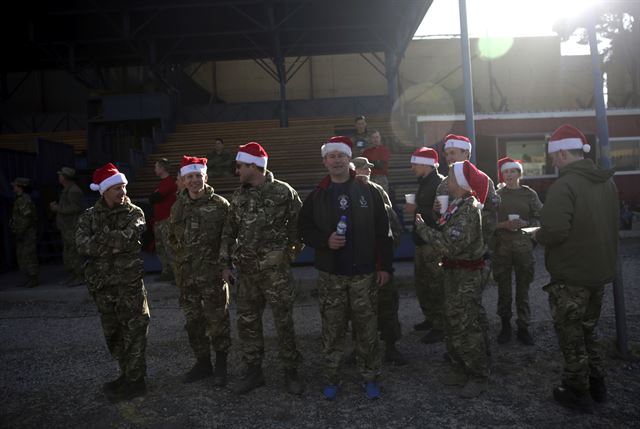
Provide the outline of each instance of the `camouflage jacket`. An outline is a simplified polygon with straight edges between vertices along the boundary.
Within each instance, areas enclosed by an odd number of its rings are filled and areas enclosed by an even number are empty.
[[[231,263],[242,269],[249,270],[259,269],[291,262],[295,259],[303,248],[297,234],[298,216],[302,203],[296,191],[286,183],[275,179],[271,172],[267,170],[265,182],[257,187],[243,185],[232,194],[230,212],[224,227],[220,252],[220,261],[224,267],[229,267]]]
[[[56,224],[59,230],[68,229],[75,229],[79,217],[82,212],[84,203],[84,196],[80,188],[74,182],[71,185],[63,189],[60,196],[56,213]]]
[[[497,222],[497,214],[500,203],[500,197],[496,191],[494,183],[491,178],[488,178],[488,191],[484,206],[482,209],[482,233],[484,242],[488,245],[490,249],[493,249],[493,243]],[[438,187],[436,193],[437,196],[444,195],[449,195],[448,183],[449,177],[447,176],[442,181]]]
[[[484,244],[482,235],[480,210],[477,206],[477,200],[473,197],[457,198],[451,203],[455,206],[448,221],[439,229],[432,228],[423,223],[416,225],[416,232],[426,243],[432,246],[448,259],[472,261],[480,259],[484,252]]]
[[[215,193],[212,187],[205,184],[204,195],[198,199],[192,199],[186,189],[179,193],[176,201],[172,207],[169,222],[169,242],[175,257],[176,268],[188,273],[208,272],[212,269],[218,268],[218,262],[222,232],[224,224],[229,212],[229,203],[226,199]]]
[[[76,242],[78,253],[88,257],[85,275],[90,291],[95,291],[108,286],[125,285],[142,279],[143,273],[143,262],[140,254],[141,246],[141,236],[146,227],[144,213],[140,208],[132,204],[127,196],[124,204],[111,209],[105,204],[103,197],[99,199],[93,207],[88,209],[80,216],[76,233]]]
[[[498,212],[498,222],[502,222],[508,220],[509,214],[518,214],[520,219],[528,222],[528,226],[533,227],[540,225],[540,212],[542,208],[542,204],[539,199],[536,191],[525,185],[521,185],[518,189],[510,189],[506,187],[502,187],[496,191],[502,200]],[[519,231],[511,231],[504,229],[496,229],[496,238],[501,241],[506,240],[513,242],[521,242],[526,244],[525,249],[529,248],[530,236]]]
[[[11,230],[17,237],[21,236],[30,229],[37,230],[37,215],[35,206],[29,194],[24,193],[16,197],[13,205],[11,222],[10,223]]]

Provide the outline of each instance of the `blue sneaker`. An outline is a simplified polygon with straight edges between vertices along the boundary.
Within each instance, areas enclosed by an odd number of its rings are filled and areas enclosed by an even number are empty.
[[[323,392],[325,399],[329,400],[333,400],[336,398],[338,390],[338,386],[336,385],[328,385],[324,387]]]
[[[377,382],[373,381],[369,381],[371,382],[366,382],[365,387],[366,393],[368,398],[372,400],[377,399],[380,397],[380,388]]]

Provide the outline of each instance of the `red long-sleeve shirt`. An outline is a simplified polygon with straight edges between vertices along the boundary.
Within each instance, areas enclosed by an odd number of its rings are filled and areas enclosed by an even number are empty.
[[[154,213],[154,220],[157,222],[169,218],[172,205],[175,203],[176,199],[177,186],[175,182],[175,178],[171,176],[168,176],[161,180],[156,191],[161,195],[161,200],[153,205]]]

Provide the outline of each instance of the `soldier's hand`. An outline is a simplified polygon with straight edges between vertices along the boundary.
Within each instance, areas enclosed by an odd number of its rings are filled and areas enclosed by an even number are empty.
[[[378,286],[378,287],[382,287],[386,284],[387,284],[390,278],[390,274],[388,272],[384,271],[379,271],[375,274],[377,274],[376,282]]]
[[[421,214],[417,213],[415,219],[415,223],[416,225],[420,224],[424,224],[425,223],[423,218],[422,218]]]
[[[406,203],[404,206],[404,212],[409,215],[413,215],[416,211],[417,206],[414,204]]]
[[[345,246],[346,242],[346,240],[345,236],[338,235],[336,232],[333,232],[329,238],[328,240],[328,244],[329,248],[333,250],[337,250]]]

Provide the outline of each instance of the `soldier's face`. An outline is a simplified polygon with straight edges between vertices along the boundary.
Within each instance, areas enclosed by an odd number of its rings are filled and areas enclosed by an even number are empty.
[[[214,148],[217,154],[218,152],[218,154],[222,153],[224,146],[223,147],[223,142],[219,140],[216,140],[214,144]]]
[[[424,177],[430,173],[433,167],[426,165],[422,164],[418,164],[412,163],[411,165],[411,169],[414,173],[416,177]]]
[[[17,185],[12,183],[12,187],[15,194],[17,195],[21,195],[23,192],[21,187]]]
[[[506,169],[502,172],[504,180],[507,185],[513,185],[517,184],[519,179],[520,179],[520,170],[515,168],[511,169]]]
[[[257,171],[254,164],[249,164],[238,162],[236,165],[236,173],[238,174],[241,183],[251,183],[254,178]]]
[[[446,148],[444,151],[445,157],[449,166],[455,162],[460,162],[469,159],[469,151],[464,150],[459,148]]]
[[[367,125],[365,120],[364,119],[360,119],[355,122],[356,129],[358,133],[364,133]]]
[[[343,152],[333,151],[325,155],[323,159],[323,164],[327,169],[330,175],[340,175],[348,173],[349,165],[351,158]]]
[[[356,175],[361,176],[366,176],[368,179],[371,173],[371,168],[369,167],[363,167],[361,168],[357,168],[355,169]]]
[[[119,184],[111,187],[105,191],[102,195],[108,207],[113,207],[118,206],[124,204],[125,199],[126,195],[126,184]]]
[[[371,135],[371,141],[372,145],[376,147],[381,145],[381,136],[379,132],[377,132]]]
[[[206,181],[207,175],[203,175],[201,172],[191,172],[184,176],[183,177],[183,181],[185,186],[191,194],[196,194],[200,192],[204,189],[204,185]]]

